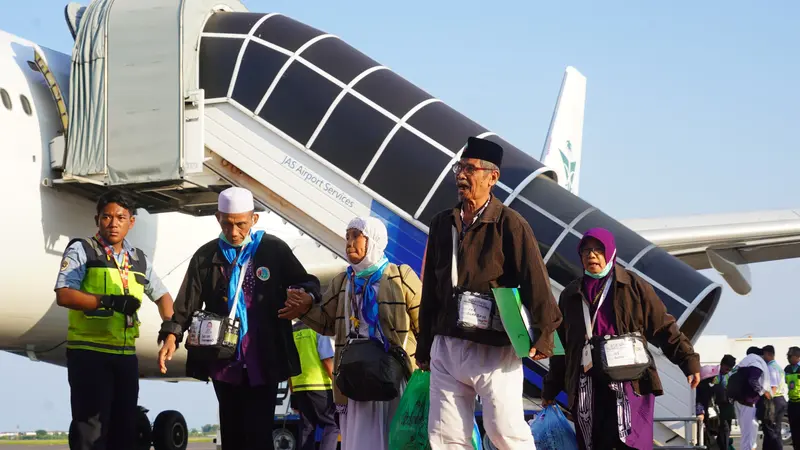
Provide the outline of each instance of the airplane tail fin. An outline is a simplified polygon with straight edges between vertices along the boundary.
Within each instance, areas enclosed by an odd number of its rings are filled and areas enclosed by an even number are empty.
[[[578,195],[581,162],[582,140],[586,90],[586,77],[572,66],[566,68],[555,109],[552,118],[540,161],[555,171],[560,185],[575,195]]]

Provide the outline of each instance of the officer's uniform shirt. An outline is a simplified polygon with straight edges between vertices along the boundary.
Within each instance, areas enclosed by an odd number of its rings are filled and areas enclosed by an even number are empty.
[[[319,334],[317,336],[317,349],[319,357],[321,361],[334,357],[334,351],[332,343],[332,338]]]
[[[76,241],[65,250],[60,269],[54,289],[67,288],[80,290],[86,271],[87,256],[83,245],[80,241]],[[152,301],[156,301],[169,292],[160,279],[154,271],[149,257],[145,254],[146,266],[147,266],[145,276],[148,282],[144,287],[144,292]],[[129,244],[127,240],[123,240],[123,251],[128,253],[129,260],[133,258],[135,254],[135,248]],[[118,264],[122,264],[122,259],[123,253],[116,254],[116,251],[114,255]]]

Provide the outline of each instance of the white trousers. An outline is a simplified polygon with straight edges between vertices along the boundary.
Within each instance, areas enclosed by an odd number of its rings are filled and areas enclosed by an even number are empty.
[[[739,426],[741,431],[741,443],[740,448],[743,450],[757,449],[757,441],[758,425],[756,421],[756,408],[752,406],[747,406],[735,401],[735,409]]]
[[[501,347],[488,346],[452,337],[435,336],[431,351],[431,362],[430,403],[428,428],[432,450],[473,450],[472,443],[473,421],[476,395],[480,396],[483,409],[483,424],[486,432],[494,445],[500,450],[535,450],[532,433],[524,418],[523,397],[523,374],[522,363],[511,346]]]

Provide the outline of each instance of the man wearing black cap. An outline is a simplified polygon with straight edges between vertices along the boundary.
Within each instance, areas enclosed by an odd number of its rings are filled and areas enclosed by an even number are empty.
[[[439,213],[431,221],[423,271],[423,286],[419,320],[420,324],[416,360],[421,369],[431,371],[429,426],[431,449],[472,449],[471,436],[475,395],[480,395],[483,407],[484,427],[493,444],[501,449],[530,449],[534,444],[529,426],[525,423],[522,399],[523,373],[521,359],[516,355],[502,324],[492,293],[494,287],[518,287],[522,302],[529,310],[536,340],[531,347],[529,356],[539,360],[553,354],[553,335],[561,321],[560,311],[551,293],[549,279],[536,240],[528,223],[517,213],[492,195],[492,187],[499,181],[503,150],[498,144],[485,139],[469,138],[460,160],[453,165],[460,201],[456,207]]]
[[[736,418],[733,400],[729,398],[726,391],[731,371],[736,365],[736,359],[731,355],[727,354],[722,357],[719,367],[719,374],[716,378],[714,385],[714,400],[719,410],[719,423],[716,441],[717,445],[720,450],[727,450],[731,448],[732,442],[730,436],[732,421]]]

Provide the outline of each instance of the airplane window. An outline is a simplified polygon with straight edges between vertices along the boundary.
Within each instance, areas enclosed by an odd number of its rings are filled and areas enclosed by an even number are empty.
[[[23,110],[28,116],[32,116],[32,109],[29,101],[24,95],[20,95],[20,99],[22,104]]]
[[[8,93],[5,89],[0,89],[0,98],[2,102],[6,109],[10,110],[12,109],[12,105],[10,97]]]

